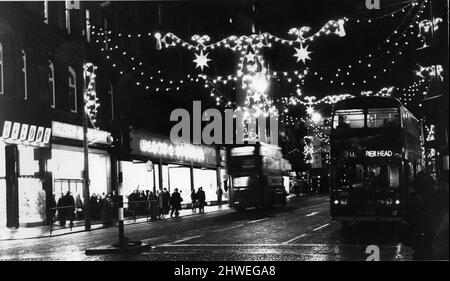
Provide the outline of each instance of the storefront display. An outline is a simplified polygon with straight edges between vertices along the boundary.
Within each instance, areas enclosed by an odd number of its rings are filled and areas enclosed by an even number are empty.
[[[57,202],[61,195],[70,191],[75,199],[79,194],[83,201],[83,181],[82,172],[84,168],[84,155],[81,148],[58,145],[53,145],[52,150],[52,157],[49,161],[49,171],[52,172],[53,178],[53,193]],[[90,194],[100,195],[105,194],[111,191],[110,180],[110,159],[107,153],[101,150],[93,150],[91,149],[89,153],[89,162]]]
[[[34,224],[43,222],[45,219],[45,192],[42,188],[42,182],[40,178],[35,175],[39,172],[39,166],[38,161],[34,159],[34,147],[18,146],[19,156],[19,176],[18,180],[19,200],[19,223],[23,225],[26,224]]]
[[[52,181],[53,185],[52,190],[56,203],[61,196],[69,191],[77,202],[84,202],[84,180],[83,176],[85,155],[83,149],[83,127],[81,126],[56,121],[52,121],[52,143],[51,158],[48,162],[48,169],[52,174]],[[89,144],[88,162],[89,168],[89,192],[90,196],[103,196],[112,191],[111,180],[111,159],[107,151],[107,149],[112,142],[111,133],[103,130],[88,128],[88,132],[87,137]]]
[[[46,218],[46,195],[39,163],[44,160],[39,150],[50,147],[51,132],[51,128],[26,122],[20,122],[9,120],[2,120],[1,125],[2,131],[0,137],[0,227],[10,226],[8,227],[29,226],[42,224]],[[9,168],[9,178],[7,176]],[[9,152],[7,156],[7,149]]]
[[[171,192],[176,188],[180,191],[183,199],[183,204],[187,204],[191,203],[191,189],[197,190],[201,186],[205,192],[206,197],[206,201],[217,201],[216,190],[221,183],[217,181],[222,178],[217,176],[217,171],[218,161],[216,147],[201,145],[196,145],[180,142],[173,142],[169,139],[164,137],[151,134],[141,131],[134,130],[130,132],[130,149],[132,158],[140,161],[142,163],[122,162],[123,186],[125,194],[127,195],[138,187],[142,190],[154,190],[158,191],[165,188]],[[153,164],[153,168],[150,173],[146,168],[145,162],[150,160]]]

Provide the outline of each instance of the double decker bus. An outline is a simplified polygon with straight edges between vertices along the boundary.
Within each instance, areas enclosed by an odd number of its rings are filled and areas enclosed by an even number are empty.
[[[408,184],[423,167],[422,152],[422,131],[420,122],[395,98],[385,97],[357,97],[340,101],[334,105],[332,115],[333,121],[330,139],[331,158],[330,211],[332,218],[346,226],[351,222],[372,221],[403,221],[406,211],[406,201],[408,194]]]
[[[285,161],[282,157],[281,148],[274,145],[262,143],[248,144],[236,145],[227,148],[227,170],[230,178],[229,193],[229,202],[230,206],[238,210],[244,210],[248,207],[270,207],[274,204],[286,204],[286,199],[287,193],[283,184],[283,176],[285,172],[284,165]]]

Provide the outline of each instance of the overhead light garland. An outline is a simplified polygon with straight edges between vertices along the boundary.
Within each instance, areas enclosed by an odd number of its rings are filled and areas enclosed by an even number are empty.
[[[420,18],[423,14],[425,5],[430,0],[424,0],[421,4],[417,3],[420,1],[413,2],[409,5],[409,9],[406,15],[395,30],[383,41],[377,46],[376,51],[371,52],[362,58],[356,60],[356,62],[346,66],[340,67],[333,71],[326,71],[333,76],[327,78],[325,74],[317,71],[313,72],[313,77],[315,77],[322,81],[326,81],[331,85],[338,85],[342,86],[347,85],[356,86],[357,81],[348,81],[353,71],[357,70],[366,69],[373,71],[375,65],[374,60],[378,57],[390,55],[396,55],[401,56],[404,54],[403,49],[410,45],[410,41],[405,41],[401,44],[401,40],[405,40],[408,36],[421,37],[416,32],[415,26],[418,26]],[[380,77],[392,71],[392,67],[398,62],[397,56],[391,60],[389,65],[380,68],[382,73],[378,74],[372,74],[372,77],[368,77],[365,79],[361,79],[360,83],[365,86],[369,81],[379,79]],[[406,23],[406,20],[412,15],[410,24]],[[415,8],[418,7],[417,11],[414,13]],[[401,31],[402,27],[405,27],[403,31]],[[392,51],[390,47],[394,48]]]
[[[442,75],[443,69],[442,65],[435,65],[424,67],[419,65],[419,70],[416,71],[417,76],[421,77],[422,78],[427,78],[431,79],[432,78],[437,77],[442,81],[443,81],[443,77]]]
[[[273,43],[278,43],[295,47],[298,44],[304,44],[312,41],[322,35],[335,34],[345,37],[344,23],[350,21],[358,23],[364,22],[371,23],[373,19],[383,18],[408,12],[402,22],[383,43],[392,45],[399,49],[398,53],[387,50],[386,54],[402,54],[402,49],[397,47],[404,47],[408,45],[408,40],[403,43],[395,42],[394,38],[404,39],[408,37],[409,32],[414,26],[411,22],[402,33],[400,28],[416,6],[420,6],[413,19],[418,26],[420,17],[423,13],[423,5],[429,1],[425,0],[419,5],[419,1],[413,1],[397,10],[385,15],[369,19],[346,18],[336,21],[330,21],[317,32],[310,36],[305,36],[311,29],[307,27],[293,28],[287,33],[298,36],[293,40],[289,40],[278,37],[269,33],[255,34],[248,36],[230,36],[220,41],[210,44],[206,44],[211,40],[207,35],[201,36],[195,35],[191,38],[196,44],[187,43],[172,33],[156,37],[156,33],[137,33],[129,34],[121,33],[115,34],[110,31],[93,28],[95,34],[112,37],[113,36],[132,39],[137,38],[154,37],[165,47],[181,46],[186,48],[206,57],[206,65],[197,65],[196,68],[205,68],[210,60],[204,52],[220,47],[224,47],[236,52],[241,52],[240,60],[250,42],[256,50],[265,47],[271,48]],[[232,107],[234,103],[222,94],[218,94],[218,87],[243,78],[242,67],[239,68],[235,75],[224,75],[214,76],[202,74],[196,75],[185,75],[180,79],[171,79],[157,78],[152,81],[159,81],[167,86],[155,87],[146,82],[137,81],[136,84],[151,92],[158,92],[179,91],[184,81],[204,83],[204,88],[211,88],[211,95],[216,101]],[[303,82],[310,69],[306,68],[302,70],[276,71],[266,70],[265,75],[268,81],[275,79],[277,81],[283,80],[291,83],[300,80],[297,89]],[[359,60],[355,67],[350,65],[346,68],[338,68],[335,78],[349,77],[350,69],[355,70],[359,66],[365,65],[363,60]],[[326,80],[331,84],[345,85],[344,81],[339,82],[334,79],[324,79],[317,71],[312,74],[322,80]],[[245,58],[249,63],[256,59],[256,53],[250,52],[245,54]],[[372,60],[376,56],[371,53],[365,57],[368,59],[367,68],[372,69]],[[141,81],[150,80],[146,72]],[[390,72],[389,67],[383,68],[383,73]],[[106,43],[112,44],[111,38],[106,37]],[[131,71],[139,72],[135,65]],[[109,50],[118,50],[116,45]],[[303,56],[303,60],[298,58],[304,62],[309,59]],[[379,79],[378,75],[374,74],[373,79]],[[366,83],[371,79],[365,79],[362,84]],[[130,60],[131,63],[137,63],[137,60]],[[381,49],[381,43],[377,49]],[[414,35],[413,30],[410,35]],[[392,64],[396,63],[393,59]]]

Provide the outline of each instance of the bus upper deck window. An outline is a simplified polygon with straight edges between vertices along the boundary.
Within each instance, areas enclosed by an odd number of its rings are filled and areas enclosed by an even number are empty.
[[[335,112],[333,126],[335,129],[344,128],[360,128],[364,127],[364,114],[362,109],[356,109],[352,110],[339,110]]]
[[[399,113],[397,109],[395,108],[387,108],[385,109],[369,109],[368,112],[367,125],[369,128],[392,127],[398,127],[400,124]]]

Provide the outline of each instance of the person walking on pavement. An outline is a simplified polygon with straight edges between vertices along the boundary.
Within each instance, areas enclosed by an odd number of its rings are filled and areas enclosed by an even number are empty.
[[[65,202],[65,198],[63,193],[61,193],[60,196],[59,200],[58,198],[57,208],[58,212],[57,217],[58,215],[59,224],[61,227],[65,226],[66,222],[66,217]]]
[[[73,196],[71,194],[68,190],[65,196],[65,204],[67,211],[67,218],[69,219],[70,223],[70,227],[73,227],[73,223],[75,211],[75,200]]]
[[[221,187],[218,187],[217,192],[216,190],[217,196],[218,205],[221,206],[222,202],[223,189],[222,191]]]
[[[150,191],[147,198],[148,202],[148,208],[150,212],[151,221],[152,220],[156,220],[157,216],[157,198],[155,194],[151,191]]]
[[[163,205],[164,213],[167,214],[169,213],[170,209],[170,193],[168,192],[166,188],[164,188],[163,191],[163,196],[162,194],[163,200]]]
[[[52,194],[51,199],[49,202],[48,209],[50,213],[50,222],[51,226],[53,224],[56,213],[56,208],[57,206],[55,198],[55,194]]]
[[[192,210],[195,214],[196,211],[197,199],[197,195],[194,188],[191,192],[191,206]]]
[[[177,188],[175,188],[170,199],[170,201],[171,207],[172,207],[170,216],[173,217],[174,213],[177,218],[179,214],[179,212],[181,209],[181,203],[183,199],[181,197],[180,193],[179,193]]]
[[[199,188],[196,195],[197,195],[198,204],[199,208],[199,213],[204,213],[204,208],[205,202],[206,196],[205,198],[205,193],[202,188],[203,187],[199,187]]]

